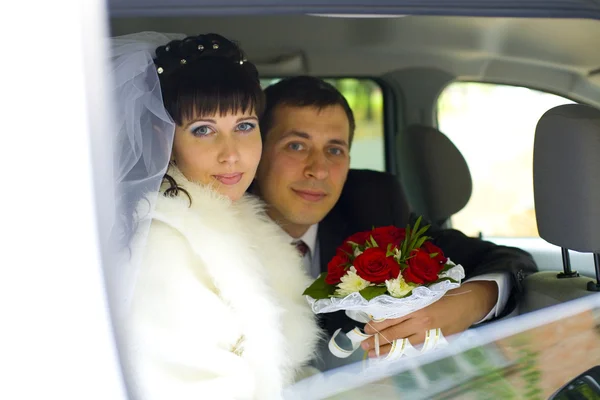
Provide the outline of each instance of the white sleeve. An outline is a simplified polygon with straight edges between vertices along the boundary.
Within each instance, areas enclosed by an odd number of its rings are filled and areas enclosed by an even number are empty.
[[[146,400],[193,400],[214,398],[225,399],[245,399],[254,397],[256,380],[248,362],[227,346],[238,333],[227,308],[211,288],[210,278],[206,276],[199,261],[190,251],[185,240],[165,226],[154,225],[149,234],[145,259],[140,268],[130,316],[127,322],[126,367],[131,386],[138,398]]]
[[[487,315],[481,320],[474,324],[479,324],[497,316],[501,314],[508,300],[511,290],[510,276],[508,272],[498,272],[496,273],[491,273],[478,276],[471,278],[464,282],[485,281],[495,281],[498,286],[498,295],[497,302]]]

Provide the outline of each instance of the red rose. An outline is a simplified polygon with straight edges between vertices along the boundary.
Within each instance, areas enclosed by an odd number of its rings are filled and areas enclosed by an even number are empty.
[[[408,267],[403,270],[402,273],[405,281],[420,284],[425,284],[437,281],[439,272],[442,270],[444,265],[439,263],[435,258],[431,258],[430,254],[422,250],[415,250],[412,257],[407,260]]]
[[[354,266],[357,270],[357,274],[362,278],[373,283],[382,283],[389,279],[393,279],[397,278],[400,272],[400,268],[397,262],[391,257],[386,257],[386,250],[379,247],[368,248],[354,260]]]
[[[344,242],[343,244],[336,249],[336,255],[349,257],[349,256],[353,255],[353,251],[352,247],[348,242]]]
[[[364,232],[359,232],[352,235],[348,238],[346,239],[347,243],[349,241],[359,244],[363,245],[370,236],[371,232],[369,231],[362,231]]]
[[[354,234],[345,240],[343,244],[337,249],[336,254],[339,255],[349,255],[347,254],[353,255],[354,253],[353,247],[348,242],[352,242],[362,246],[364,246],[368,238],[370,238],[370,231],[366,231],[360,232]]]
[[[431,242],[426,240],[421,249],[430,254],[433,254],[437,253],[438,254],[434,257],[434,261],[435,260],[442,264],[446,264],[447,260],[442,250]]]
[[[388,244],[399,246],[406,236],[405,229],[398,228],[394,226],[387,226],[374,229],[371,234],[377,243],[379,247],[387,248]]]
[[[341,280],[340,279],[346,272],[345,268],[349,262],[348,256],[344,255],[335,255],[332,259],[328,264],[328,271],[325,280],[326,284],[334,285],[338,284]]]

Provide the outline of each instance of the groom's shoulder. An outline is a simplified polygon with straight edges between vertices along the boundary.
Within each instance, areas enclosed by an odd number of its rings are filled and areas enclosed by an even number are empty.
[[[365,169],[352,169],[350,170],[339,200],[337,206],[353,209],[357,207],[368,205],[386,203],[392,196],[394,190],[401,189],[395,176],[390,173]]]
[[[369,169],[350,169],[348,175],[344,189],[344,191],[352,191],[357,188],[364,187],[384,189],[389,188],[391,185],[398,184],[396,177],[392,174],[388,172],[371,170]]]
[[[365,225],[365,229],[369,229],[373,226],[395,224],[405,221],[396,221],[399,215],[408,215],[409,207],[402,188],[396,176],[390,173],[365,169],[351,169],[349,173],[340,198],[331,213],[341,215],[351,223],[354,222],[359,225]]]

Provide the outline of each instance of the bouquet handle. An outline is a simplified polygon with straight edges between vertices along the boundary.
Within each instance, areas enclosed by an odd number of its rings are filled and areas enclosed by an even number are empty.
[[[432,329],[427,331],[422,348],[418,350],[410,344],[408,339],[403,339],[393,340],[391,344],[391,350],[384,358],[384,360],[393,361],[398,359],[404,356],[409,357],[416,356],[433,350],[443,348],[449,344],[442,333],[441,329]],[[351,343],[351,350],[341,348],[335,341],[336,338],[341,331],[341,328],[335,331],[329,342],[329,349],[332,354],[339,358],[346,358],[353,354],[360,346],[363,341],[373,336],[364,333],[357,327],[345,334]]]

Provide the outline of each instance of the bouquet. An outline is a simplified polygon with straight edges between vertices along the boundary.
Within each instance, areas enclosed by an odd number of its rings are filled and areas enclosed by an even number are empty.
[[[429,225],[421,227],[420,216],[412,227],[400,228],[392,226],[380,227],[367,231],[356,233],[345,240],[329,263],[327,272],[320,275],[304,292],[314,313],[324,313],[344,310],[349,317],[359,322],[378,321],[390,318],[399,318],[425,307],[440,299],[449,290],[459,287],[464,275],[464,269],[447,258],[439,247],[435,246],[426,235]],[[357,340],[369,337],[356,331],[353,337]]]

